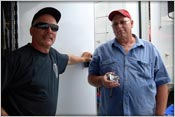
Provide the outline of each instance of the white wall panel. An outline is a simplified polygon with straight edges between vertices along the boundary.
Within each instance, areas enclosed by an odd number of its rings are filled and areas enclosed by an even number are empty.
[[[96,18],[100,17],[104,17],[108,15],[107,12],[108,6],[109,5],[105,3],[107,2],[96,2],[94,6],[95,6],[95,16]]]
[[[151,2],[151,41],[157,48],[160,53],[161,56],[169,74],[172,81],[172,83],[174,79],[173,72],[173,61],[174,56],[173,52],[174,44],[173,46],[174,40],[174,31],[173,33],[174,27],[174,19],[172,19],[168,18],[168,15],[167,2],[163,1],[165,2]]]
[[[96,29],[95,27],[95,33],[106,33],[107,29],[106,31],[106,22],[107,18],[105,17],[101,18],[97,18],[95,21],[95,25]]]
[[[96,48],[107,41],[106,34],[107,33],[104,33],[100,34],[96,34],[95,36],[96,40],[95,41],[95,46]]]

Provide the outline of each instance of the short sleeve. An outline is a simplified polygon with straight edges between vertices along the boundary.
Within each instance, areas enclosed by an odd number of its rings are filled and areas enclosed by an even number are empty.
[[[64,54],[59,54],[59,58],[58,63],[59,74],[61,74],[65,71],[66,67],[68,64],[68,58],[69,60],[68,55]]]
[[[94,54],[93,55],[92,59],[90,63],[88,71],[89,73],[89,75],[99,75],[100,74],[99,71],[99,61],[98,50],[95,50]]]
[[[154,77],[156,84],[156,86],[159,86],[167,83],[170,82],[170,78],[167,71],[165,66],[161,58],[159,53],[155,47],[154,46],[155,57],[154,72]]]

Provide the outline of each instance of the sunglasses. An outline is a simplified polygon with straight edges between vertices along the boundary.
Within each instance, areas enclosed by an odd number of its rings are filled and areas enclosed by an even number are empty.
[[[58,25],[54,24],[50,24],[42,22],[37,22],[39,23],[35,23],[31,26],[34,27],[41,29],[48,29],[50,27],[53,32],[54,32],[58,31],[59,27]]]

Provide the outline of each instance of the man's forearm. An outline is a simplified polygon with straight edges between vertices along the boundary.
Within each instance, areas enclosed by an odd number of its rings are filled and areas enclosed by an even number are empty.
[[[92,55],[90,52],[83,52],[82,56],[80,57],[73,55],[68,55],[69,59],[68,63],[69,65],[74,64],[85,62],[87,62],[91,61]]]
[[[156,111],[155,115],[158,116],[163,116],[167,105],[168,93],[168,89],[167,84],[163,84],[165,85],[162,85],[157,88],[156,103]]]
[[[88,78],[88,82],[92,85],[96,87],[101,87],[102,85],[102,80],[103,76],[99,76],[89,75]]]
[[[86,61],[81,57],[80,57],[73,55],[69,55],[69,59],[68,63],[69,65],[74,64],[80,63]]]

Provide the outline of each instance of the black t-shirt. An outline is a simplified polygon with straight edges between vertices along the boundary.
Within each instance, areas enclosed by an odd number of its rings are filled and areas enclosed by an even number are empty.
[[[66,67],[68,63],[68,56],[65,54],[61,54],[55,50],[56,49],[51,48],[49,54],[45,54],[40,52],[35,49],[29,44],[13,52],[4,58],[2,58],[2,63],[1,74],[2,72],[1,81],[1,101],[2,107],[6,110],[9,115],[55,115],[58,95],[59,75],[60,74],[64,72]]]

